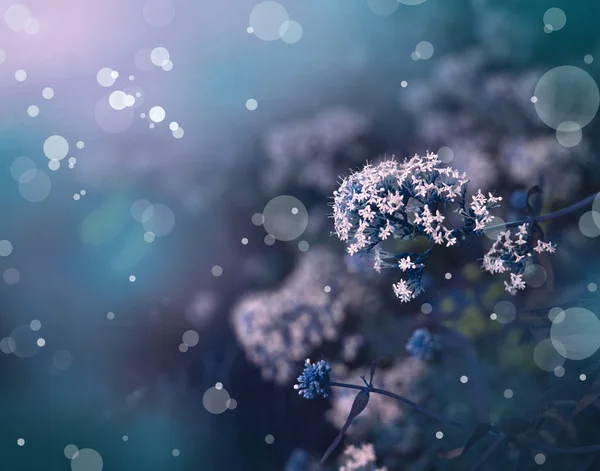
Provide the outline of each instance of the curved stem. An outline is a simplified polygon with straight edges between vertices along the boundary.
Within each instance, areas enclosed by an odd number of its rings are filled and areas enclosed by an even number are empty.
[[[500,433],[497,437],[493,444],[485,451],[476,463],[472,466],[471,471],[476,471],[480,469],[488,460],[491,456],[499,447],[506,439],[506,435]]]
[[[428,416],[448,425],[465,430],[472,430],[471,426],[462,423],[445,417],[429,410],[402,396],[388,391],[376,388],[371,388],[369,392],[389,397],[410,406]],[[328,385],[332,386],[345,388],[362,390],[366,389],[365,387],[351,384],[330,381]]]
[[[600,191],[580,201],[569,206],[545,215],[533,218],[533,222],[537,223],[544,222],[558,218],[576,211],[592,203],[596,197],[600,194]],[[521,220],[519,221],[515,221],[504,224],[495,225],[486,227],[487,230],[516,227],[528,221],[524,220]]]

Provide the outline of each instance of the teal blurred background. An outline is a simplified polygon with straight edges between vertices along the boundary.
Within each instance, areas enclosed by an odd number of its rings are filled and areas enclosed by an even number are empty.
[[[335,429],[321,418],[324,407],[296,401],[290,388],[261,380],[259,371],[247,360],[229,325],[231,306],[247,292],[277,286],[298,261],[297,242],[265,244],[264,230],[251,221],[274,196],[292,194],[308,207],[309,228],[302,240],[341,249],[329,236],[328,198],[336,179],[319,186],[304,182],[304,175],[338,174],[387,152],[406,156],[447,145],[455,150],[457,166],[478,163],[475,153],[459,159],[459,142],[470,150],[484,140],[494,172],[474,166],[485,174],[498,176],[486,184],[505,196],[535,184],[538,174],[547,172],[549,207],[564,205],[598,190],[597,121],[584,128],[582,142],[559,155],[544,150],[534,176],[510,169],[533,167],[516,152],[495,152],[506,140],[555,135],[537,119],[521,126],[515,116],[534,115],[526,99],[527,111],[484,88],[486,73],[513,77],[569,64],[583,69],[596,79],[600,61],[584,62],[585,55],[600,55],[597,33],[600,5],[593,1],[429,0],[415,6],[393,0],[279,1],[295,24],[282,30],[282,13],[272,2],[251,16],[258,0],[56,0],[23,0],[23,6],[1,0],[0,39],[0,239],[11,243],[0,247],[0,349],[0,453],[3,470],[93,471],[110,470],[280,470],[295,447],[322,452]],[[295,120],[306,120],[335,107],[353,110],[370,123],[358,142],[328,153],[322,164],[291,161],[283,166],[265,144],[272,129]],[[219,382],[231,397],[223,414],[208,411],[205,394]],[[554,7],[565,11],[568,20],[561,31],[544,32],[543,13]],[[442,69],[442,60],[475,49],[480,59]],[[425,40],[435,48],[428,60],[413,60],[415,46]],[[575,252],[597,257],[597,246],[576,244]],[[460,103],[438,91],[446,86],[462,98]],[[589,266],[571,269],[590,280]],[[67,445],[89,450],[74,458]],[[472,117],[464,129],[457,125],[466,114]],[[268,179],[279,171],[286,175],[274,183]],[[564,167],[576,178],[566,182]],[[264,443],[270,433],[276,438],[273,444]],[[448,132],[458,144],[446,143]]]

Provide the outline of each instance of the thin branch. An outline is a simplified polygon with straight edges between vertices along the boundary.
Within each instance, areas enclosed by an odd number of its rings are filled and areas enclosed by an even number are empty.
[[[530,219],[535,223],[539,223],[553,220],[576,211],[592,203],[594,200],[600,193],[599,192],[585,198],[582,200],[567,207],[545,215],[532,218]],[[495,229],[509,228],[519,226],[529,221],[527,220],[522,220],[516,221],[486,227],[485,230],[487,231]]]
[[[465,430],[472,430],[473,427],[445,417],[429,410],[402,396],[388,391],[376,388],[372,388],[369,392],[386,396],[408,405],[426,415],[448,425]],[[351,384],[329,381],[330,386],[362,390],[366,387]]]
[[[484,465],[491,456],[499,447],[506,439],[506,435],[500,433],[496,438],[492,445],[485,451],[471,469],[471,471],[476,471]]]

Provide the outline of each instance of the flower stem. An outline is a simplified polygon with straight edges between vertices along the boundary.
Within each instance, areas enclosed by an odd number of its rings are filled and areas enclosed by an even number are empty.
[[[429,410],[402,396],[388,391],[376,388],[371,388],[369,392],[389,397],[406,404],[428,416],[448,425],[465,430],[472,430],[471,426],[462,423],[445,417]],[[345,388],[362,390],[367,389],[363,386],[361,386],[338,382],[330,381],[328,385],[332,386]]]
[[[556,219],[576,211],[592,203],[596,197],[600,194],[600,191],[580,201],[569,206],[545,215],[533,218],[533,223],[540,223]],[[500,224],[486,227],[485,229],[487,230],[516,227],[528,221],[526,220],[522,220],[518,221],[515,221],[504,224]]]

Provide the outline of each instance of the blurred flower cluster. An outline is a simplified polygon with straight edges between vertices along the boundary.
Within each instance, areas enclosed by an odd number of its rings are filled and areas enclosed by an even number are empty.
[[[373,445],[369,443],[364,443],[359,447],[351,445],[344,450],[343,457],[344,464],[340,466],[339,471],[387,471],[387,467],[375,468],[376,459],[377,459]]]
[[[351,307],[359,305],[364,294],[364,289],[355,277],[347,274],[342,260],[333,253],[323,248],[314,248],[300,258],[296,268],[277,290],[254,293],[241,300],[233,309],[231,322],[235,333],[249,360],[260,368],[264,378],[272,380],[279,384],[284,384],[297,375],[297,364],[325,342],[339,339],[341,327]]]
[[[268,170],[264,174],[265,184],[272,189],[293,186],[310,187],[325,193],[330,191],[334,185],[340,170],[338,162],[359,162],[368,156],[367,150],[361,144],[361,139],[368,134],[371,124],[369,118],[347,107],[333,107],[325,109],[310,118],[295,120],[276,125],[267,132],[263,143],[268,162]],[[345,158],[341,159],[339,154],[343,154]]]
[[[536,115],[532,101],[536,84],[543,74],[543,70],[518,67],[513,69],[494,66],[496,58],[483,41],[482,46],[442,56],[433,66],[431,73],[401,92],[401,104],[413,117],[416,129],[416,144],[444,150],[444,162],[452,161],[455,166],[468,174],[472,184],[484,191],[495,188],[501,179],[508,178],[513,185],[528,185],[542,178],[555,197],[566,198],[580,183],[579,171],[590,149],[584,140],[575,147],[564,147]],[[506,56],[503,60],[512,61],[514,56]],[[490,38],[497,43],[498,38]]]

